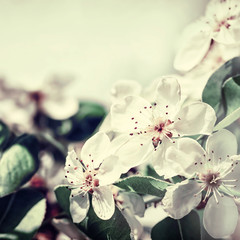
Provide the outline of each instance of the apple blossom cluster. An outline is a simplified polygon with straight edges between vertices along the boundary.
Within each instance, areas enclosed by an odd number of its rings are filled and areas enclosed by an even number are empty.
[[[237,146],[236,137],[226,129],[213,133],[213,128],[216,121],[215,111],[208,104],[198,101],[185,101],[181,99],[181,91],[177,79],[170,77],[163,77],[155,81],[155,89],[150,95],[144,90],[135,92],[137,83],[121,81],[114,87],[115,97],[111,110],[99,132],[89,139],[82,148],[81,155],[77,156],[74,150],[68,153],[65,170],[71,193],[70,200],[70,209],[74,222],[80,222],[86,217],[89,206],[89,198],[88,193],[90,194],[93,208],[98,217],[105,220],[112,217],[115,207],[113,195],[110,187],[123,173],[127,173],[130,169],[146,163],[152,165],[158,174],[168,180],[175,176],[183,176],[185,180],[168,188],[165,196],[162,200],[163,209],[172,217],[176,219],[182,218],[202,202],[208,201],[204,213],[203,223],[209,234],[214,237],[222,237],[232,234],[235,229],[238,218],[238,213],[232,189],[238,187],[240,172],[238,162],[240,158],[237,154]],[[205,151],[197,141],[188,137],[196,135],[210,135],[207,141]],[[224,227],[228,218],[232,221],[231,228]],[[127,88],[130,95],[125,96],[124,89]],[[119,198],[115,198],[115,203],[119,206]],[[229,217],[224,214],[229,211]]]
[[[68,184],[67,188],[71,191],[70,198],[70,211],[74,222],[78,223],[84,220],[91,205],[96,215],[101,219],[108,220],[113,216],[116,207],[122,212],[131,229],[131,235],[133,239],[141,239],[143,228],[135,215],[142,217],[147,206],[143,201],[143,193],[136,191],[133,185],[129,187],[130,192],[118,189],[114,185],[129,178],[135,170],[138,176],[144,176],[142,169],[147,166],[153,168],[160,179],[169,186],[165,189],[163,197],[153,202],[163,209],[168,217],[175,219],[181,219],[188,215],[193,209],[203,209],[202,223],[208,234],[214,238],[226,238],[233,234],[239,221],[238,204],[238,198],[240,194],[240,158],[236,136],[228,130],[224,129],[216,130],[217,112],[209,105],[201,101],[203,89],[209,77],[218,67],[231,58],[239,55],[240,43],[240,3],[236,0],[211,0],[207,7],[205,15],[188,27],[185,31],[174,62],[175,68],[186,74],[163,76],[153,81],[149,86],[144,88],[137,82],[129,80],[118,81],[111,90],[112,102],[109,113],[104,120],[97,133],[87,140],[79,155],[73,150],[68,153],[65,168],[65,173]],[[196,94],[196,82],[191,89],[187,83],[189,79],[194,83],[194,78],[199,80],[200,91]]]

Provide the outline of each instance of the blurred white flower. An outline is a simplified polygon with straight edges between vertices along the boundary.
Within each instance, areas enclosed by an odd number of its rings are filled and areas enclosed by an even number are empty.
[[[125,102],[114,104],[111,109],[111,124],[113,131],[123,133],[112,141],[112,146],[115,146],[117,156],[122,164],[122,171],[126,173],[130,168],[152,159],[156,171],[161,175],[169,175],[174,176],[177,172],[167,171],[164,164],[164,156],[167,149],[175,144],[176,138],[187,135],[204,134],[211,134],[216,119],[214,110],[207,104],[200,102],[196,102],[183,106],[180,100],[181,96],[179,82],[174,78],[161,78],[152,94],[154,101],[150,102],[138,96],[129,96],[124,99]]]
[[[126,219],[131,229],[131,234],[134,240],[142,239],[139,237],[141,236],[143,232],[143,228],[139,221],[136,219],[136,215],[140,217],[144,216],[145,209],[145,205],[143,199],[138,194],[130,192],[115,192],[114,197],[116,204],[119,208]]]
[[[92,205],[95,212],[99,218],[106,220],[112,217],[115,209],[114,201],[112,191],[107,185],[112,183],[120,177],[121,173],[118,168],[117,161],[117,156],[111,155],[110,148],[110,141],[106,134],[98,132],[85,143],[81,152],[81,157],[77,156],[74,150],[68,153],[65,166],[66,177],[69,183],[69,189],[71,189],[70,202],[70,211],[74,222],[80,222],[85,218],[89,208],[89,198],[88,193],[92,194]]]
[[[70,79],[60,78],[52,78],[47,81],[42,85],[37,88],[35,86],[34,89],[28,90],[23,90],[25,94],[20,100],[22,105],[28,106],[32,104],[35,106],[36,110],[44,113],[50,117],[57,120],[61,120],[69,118],[77,112],[79,107],[78,100],[72,96],[66,93],[66,89],[72,81]]]
[[[168,188],[165,196],[163,199],[164,210],[172,217],[176,219],[180,219],[186,215],[195,207],[199,204],[202,198],[201,193],[206,191],[203,201],[208,200],[203,217],[203,223],[205,228],[210,235],[215,238],[221,238],[232,234],[236,227],[238,218],[238,210],[233,198],[234,196],[233,188],[240,188],[240,170],[238,160],[240,160],[240,156],[235,155],[237,152],[237,143],[236,138],[232,133],[227,130],[221,130],[209,137],[206,143],[206,152],[196,141],[189,139],[189,143],[180,144],[178,149],[175,148],[175,154],[173,150],[169,157],[173,160],[178,158],[182,163],[187,162],[191,162],[182,174],[188,177],[196,175],[194,180],[186,180]]]
[[[231,45],[235,45],[240,43],[240,9],[238,0],[213,0],[208,4],[205,15],[197,21],[189,25],[185,30],[183,34],[179,48],[174,61],[174,65],[175,69],[185,72],[190,70],[200,63],[206,55],[210,49],[211,44],[215,43],[220,43],[228,46]]]

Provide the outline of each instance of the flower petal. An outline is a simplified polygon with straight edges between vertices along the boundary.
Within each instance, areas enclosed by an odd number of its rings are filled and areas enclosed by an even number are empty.
[[[167,149],[166,153],[166,157],[167,161],[171,161],[171,165],[172,169],[175,169],[176,175],[181,175],[187,177],[191,177],[194,173],[198,172],[202,172],[203,164],[199,164],[203,161],[203,157],[206,153],[199,143],[196,141],[192,139],[188,138],[183,138],[176,140],[176,144],[173,145]]]
[[[120,178],[121,174],[122,174],[121,167],[119,167],[118,158],[117,156],[111,155],[109,157],[105,158],[100,166],[99,171],[97,176],[99,180],[99,183],[101,186],[111,184],[113,183]]]
[[[170,110],[174,111],[176,106],[179,102],[181,98],[181,93],[180,86],[177,79],[175,77],[171,76],[159,78],[156,88],[156,89],[154,93],[155,97],[155,101],[157,104],[157,108],[160,108],[161,111],[165,111],[162,109],[166,109],[167,112],[172,111]],[[167,110],[166,108],[167,105]]]
[[[79,183],[79,179],[80,181],[82,177],[83,179],[83,173],[82,166],[80,162],[80,160],[77,156],[75,151],[73,150],[69,152],[68,153],[64,169],[65,171],[65,176],[69,183],[75,185]]]
[[[152,107],[150,103],[144,99],[140,97],[136,96],[131,96],[124,98],[124,102],[122,103],[112,105],[111,110],[111,122],[112,128],[116,130],[117,131],[133,133],[140,131],[137,129],[146,128],[150,123],[151,125],[152,111]]]
[[[130,168],[135,167],[151,159],[152,157],[152,153],[154,152],[154,148],[152,144],[151,139],[143,135],[130,136],[122,135],[112,141],[111,145],[116,149],[115,155],[119,157],[119,162],[121,165],[121,169],[122,173],[123,173],[127,172]],[[119,140],[120,138],[124,140],[122,144],[121,144]]]
[[[112,192],[110,188],[105,186],[103,186],[101,187],[95,188],[93,193],[92,200],[92,205],[95,212],[98,217],[104,220],[107,220],[111,218],[114,213],[115,209],[115,205],[113,196]]]
[[[217,161],[219,160],[223,160],[223,161],[228,157],[226,156],[231,156],[237,154],[237,148],[238,148],[237,144],[237,140],[234,134],[233,134],[229,131],[225,129],[222,129],[208,137],[206,144],[206,150],[208,153],[210,158]]]
[[[197,182],[188,180],[176,184],[167,188],[167,191],[162,201],[163,205],[163,209],[167,212],[169,216],[175,219],[179,219],[185,216],[186,215],[201,202],[201,194],[196,195],[196,197],[193,195],[200,191],[200,187]]]
[[[100,164],[101,164],[103,160],[109,153],[110,141],[107,135],[103,132],[99,132],[87,140],[82,149],[81,154],[81,160],[82,158],[84,164],[93,164],[94,166],[94,168],[98,168]]]
[[[50,117],[57,120],[61,120],[66,119],[74,115],[78,111],[79,107],[79,105],[78,100],[71,98],[67,98],[63,97],[55,99],[50,97],[46,97],[41,103],[41,107],[43,112],[45,113]]]
[[[138,82],[130,80],[121,80],[117,82],[116,82],[111,90],[111,94],[113,98],[113,102],[116,101],[122,100],[124,97],[129,96],[140,95],[141,91],[141,86]]]
[[[214,109],[209,105],[205,103],[200,102],[196,102],[188,105],[182,108],[176,115],[176,119],[174,125],[174,127],[179,134],[182,135],[189,135],[204,134],[208,135],[212,133],[213,128],[216,121],[216,117]]]
[[[174,62],[174,67],[176,70],[183,71],[185,72],[190,70],[196,66],[198,64],[199,64],[206,54],[209,49],[211,41],[210,32],[210,30],[206,24],[202,21],[198,21],[188,26],[185,30],[182,38],[181,45],[176,55]]]
[[[125,208],[129,208],[129,210],[133,213],[131,214],[138,215],[139,217],[143,217],[144,216],[145,208],[145,204],[142,197],[135,193],[129,192],[120,192],[119,195],[118,199],[122,200],[122,206],[125,210]]]
[[[134,237],[131,239],[138,240],[136,239],[141,239],[141,237],[140,237],[143,231],[143,227],[130,210],[131,209],[125,208],[122,211],[123,216],[124,216],[128,223],[131,229],[131,235]]]
[[[213,196],[208,200],[208,202],[205,208],[203,216],[203,224],[207,232],[214,238],[223,238],[228,236],[232,234],[234,231],[236,227],[238,219],[238,210],[236,205],[233,199],[229,197],[224,196],[223,198],[218,198],[219,202],[218,205],[216,202]]]
[[[72,197],[72,194],[70,197],[70,212],[73,219],[73,222],[78,223],[82,221],[86,216],[90,205],[89,202],[88,194],[84,193],[81,193]],[[73,189],[72,193],[74,191]]]

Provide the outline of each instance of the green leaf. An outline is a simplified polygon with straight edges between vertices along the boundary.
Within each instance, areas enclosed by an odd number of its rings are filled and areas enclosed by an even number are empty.
[[[214,73],[212,75],[209,79],[204,89],[202,97],[203,101],[204,102],[208,103],[210,105],[214,108],[216,112],[219,112],[221,108],[222,100],[222,87],[225,81],[231,77],[235,76],[240,75],[240,57],[235,57],[227,62],[222,66]]]
[[[0,210],[1,214],[0,221],[0,233],[6,233],[10,236],[15,236],[15,239],[31,239],[32,237],[43,221],[46,210],[46,202],[42,194],[35,190],[28,188],[24,188],[13,194],[0,198]]]
[[[118,186],[120,188],[124,189],[128,191],[135,192],[141,194],[147,194],[160,197],[164,197],[166,190],[167,186],[171,185],[171,183],[151,177],[131,176],[133,177],[128,177],[115,183],[114,185]]]
[[[224,107],[225,107],[226,117],[215,126],[214,130],[219,130],[228,126],[231,124],[240,117],[240,78],[239,76],[237,77],[229,78],[224,84],[222,89],[223,93]]]
[[[224,99],[226,107],[226,115],[228,115],[240,107],[240,76],[236,77],[230,78],[224,83],[223,88]]]
[[[15,140],[12,146],[5,151],[0,161],[0,198],[14,191],[27,182],[34,174],[37,170],[39,165],[38,154],[38,143],[35,137],[30,135],[23,135]]]
[[[123,239],[130,240],[130,229],[125,219],[119,210],[116,208],[114,214],[112,218],[108,220],[103,220],[97,217],[92,207],[90,207],[87,216],[78,226],[80,230],[85,232],[86,234],[94,239],[105,240],[121,240]],[[58,202],[64,211],[70,215],[69,208],[69,201],[70,191],[64,186],[59,186],[54,190]]]
[[[65,185],[61,185],[61,186],[56,187],[54,190],[56,197],[57,200],[60,206],[66,213],[70,215],[69,208],[70,204],[69,201],[70,193],[71,193],[69,189],[67,189]]]
[[[2,151],[6,145],[10,136],[11,135],[9,130],[6,124],[4,124],[1,120],[0,122],[0,151]]]
[[[154,226],[151,233],[152,240],[160,240],[158,239],[165,240],[197,240],[201,239],[200,230],[200,222],[198,214],[194,211],[192,211],[186,216],[181,219],[177,220],[168,217]]]
[[[226,117],[215,126],[213,130],[216,131],[217,131],[226,127],[233,123],[233,122],[239,118],[240,118],[240,108],[237,109]]]
[[[107,220],[102,220],[98,218],[94,211],[92,207],[90,207],[89,211],[87,216],[83,222],[79,224],[80,230],[81,230],[85,231],[88,236],[94,239],[103,240],[131,240],[130,235],[131,231],[129,226],[126,220],[117,207],[115,208],[115,212],[111,219]]]
[[[106,115],[106,111],[104,107],[97,103],[84,101],[82,102],[81,102],[79,106],[79,110],[77,114],[71,118],[72,124],[72,128],[70,132],[66,135],[66,138],[71,141],[76,141],[83,140],[91,136],[101,122],[105,116]]]

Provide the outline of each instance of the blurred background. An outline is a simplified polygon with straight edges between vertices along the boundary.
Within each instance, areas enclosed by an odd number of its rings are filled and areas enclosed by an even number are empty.
[[[55,75],[71,76],[76,79],[76,84],[71,90],[74,95],[83,99],[98,100],[105,103],[109,103],[110,97],[109,92],[113,83],[120,79],[133,79],[145,84],[157,77],[164,74],[173,73],[173,59],[178,38],[184,27],[203,13],[207,0],[168,0],[103,0],[99,1],[93,0],[11,0],[0,0],[0,27],[1,31],[0,46],[0,74],[7,82],[17,86],[36,85]]]

